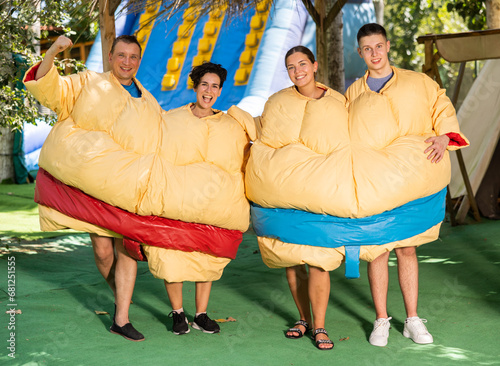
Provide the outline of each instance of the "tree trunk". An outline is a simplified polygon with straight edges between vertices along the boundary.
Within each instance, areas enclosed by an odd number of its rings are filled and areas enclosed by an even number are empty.
[[[345,91],[345,72],[344,63],[343,40],[343,14],[341,10],[340,13],[335,17],[333,22],[327,32],[327,46],[328,44],[327,53],[328,58],[327,73],[328,85],[333,89],[343,94]]]
[[[342,8],[348,0],[316,0],[314,3],[310,0],[302,0],[305,6],[316,25],[316,57],[318,64],[318,71],[316,76],[316,80],[342,93],[344,92],[345,84],[345,75],[343,57],[343,35]]]
[[[113,4],[110,4],[110,0],[99,0],[99,21],[101,36],[102,53],[103,61],[103,71],[105,72],[110,70],[109,61],[108,56],[111,49],[112,44],[115,38],[115,26],[114,9],[112,9]]]
[[[32,0],[32,1],[37,13],[37,16],[35,22],[31,27],[34,34],[34,38],[32,42],[33,46],[34,46],[35,54],[39,56],[40,54],[40,39],[41,35],[40,20],[40,15],[41,5],[40,1],[36,0]]]
[[[325,16],[326,18],[325,0],[316,0],[314,6],[318,14],[319,18],[319,22],[316,22],[316,58],[318,62],[318,71],[316,76],[316,80],[321,83],[328,85],[327,70],[328,58],[327,54],[328,50],[327,39],[327,33],[324,24]]]
[[[384,9],[385,7],[384,0],[373,0],[374,7],[375,11],[376,21],[378,24],[383,26],[384,24]]]
[[[0,127],[0,183],[6,179],[13,179],[14,177],[13,155],[14,135],[9,127]]]
[[[487,20],[487,25],[489,29],[491,29],[500,28],[500,0],[486,0]]]

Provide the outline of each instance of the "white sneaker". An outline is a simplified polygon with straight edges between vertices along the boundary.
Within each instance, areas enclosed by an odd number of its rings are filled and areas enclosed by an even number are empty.
[[[425,320],[418,317],[410,317],[412,318],[407,318],[405,322],[404,327],[403,335],[408,338],[412,339],[415,343],[420,344],[428,344],[433,343],[433,338],[431,334],[427,330],[426,326],[423,324],[427,322],[426,318]]]
[[[369,338],[369,343],[374,346],[382,347],[386,346],[388,342],[389,330],[391,326],[389,321],[393,318],[391,317],[387,318],[381,318],[377,319],[374,323],[374,328]]]

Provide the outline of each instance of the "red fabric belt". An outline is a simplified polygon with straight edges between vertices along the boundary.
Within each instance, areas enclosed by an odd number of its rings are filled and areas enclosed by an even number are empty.
[[[37,175],[35,191],[35,202],[54,209],[72,218],[108,229],[124,236],[124,246],[132,257],[139,260],[147,260],[142,251],[141,243],[164,248],[191,252],[196,251],[216,256],[235,259],[238,247],[242,240],[242,233],[237,230],[230,230],[202,224],[191,223],[154,216],[142,216],[134,214],[96,199],[73,187],[67,186],[40,168]]]

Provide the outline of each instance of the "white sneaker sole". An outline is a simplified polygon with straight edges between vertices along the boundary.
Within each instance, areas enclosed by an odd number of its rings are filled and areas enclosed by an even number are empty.
[[[186,334],[190,332],[189,325],[187,329],[187,330],[183,332],[177,332],[173,331],[172,330],[173,334],[178,335]]]
[[[387,346],[388,342],[387,339],[384,344],[378,343],[377,345],[377,342],[372,343],[372,342],[370,339],[369,342],[372,346],[383,347]]]
[[[433,339],[432,339],[429,341],[423,341],[418,342],[414,339],[413,339],[408,331],[404,330],[403,335],[405,337],[411,339],[414,343],[419,344],[431,344],[433,343]]]

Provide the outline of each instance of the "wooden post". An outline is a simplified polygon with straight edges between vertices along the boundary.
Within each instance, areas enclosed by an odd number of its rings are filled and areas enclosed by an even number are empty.
[[[0,182],[7,179],[14,179],[13,149],[14,143],[14,134],[9,127],[0,127]]]
[[[424,64],[422,68],[422,72],[426,74],[434,80],[433,61],[433,49],[434,41],[432,40],[426,40],[425,43],[425,60]]]
[[[86,61],[87,56],[85,50],[85,43],[81,43],[79,46],[80,60],[85,63]]]
[[[449,185],[447,186],[446,203],[447,209],[450,215],[450,221],[452,226],[457,226],[458,224],[454,212],[452,200],[450,192]]]
[[[102,54],[103,60],[103,72],[106,72],[110,70],[109,61],[109,53],[111,49],[112,44],[115,38],[115,24],[114,11],[111,7],[110,0],[99,0],[99,23],[101,35]]]
[[[465,217],[467,213],[468,209],[464,209],[461,207],[464,205],[468,208],[469,204],[472,209],[475,220],[479,222],[481,221],[480,215],[476,200],[472,189],[463,157],[461,150],[456,150],[457,159],[461,173],[462,177],[463,177],[468,199],[463,201],[455,220],[462,225],[465,221]],[[460,66],[458,78],[452,98],[452,102],[455,107],[458,100],[459,94],[465,71],[466,62],[462,62]]]

